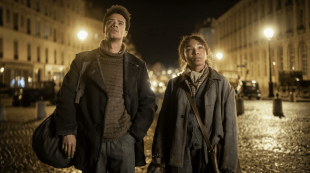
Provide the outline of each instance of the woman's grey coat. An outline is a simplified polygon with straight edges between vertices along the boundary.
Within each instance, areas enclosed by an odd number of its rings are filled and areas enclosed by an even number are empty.
[[[97,165],[103,137],[104,124],[106,108],[108,100],[107,89],[102,75],[101,67],[99,61],[100,56],[98,50],[95,50],[78,54],[72,63],[69,71],[64,78],[62,86],[56,100],[57,102],[55,118],[56,126],[56,133],[59,135],[67,135],[72,134],[77,136],[77,142],[76,151],[74,156],[75,164],[74,166],[84,172],[95,172]],[[155,102],[155,95],[151,89],[149,79],[145,62],[126,52],[124,54],[124,87],[124,94],[123,96],[126,110],[131,117],[132,125],[129,132],[139,140],[135,145],[135,158],[136,166],[142,166],[146,164],[144,152],[143,139],[152,122],[156,107]],[[81,77],[85,84],[84,93],[80,100],[79,104],[75,104],[76,88],[83,62],[90,62],[85,71]]]
[[[201,118],[204,124],[211,143],[213,146],[219,143],[219,140],[222,144],[222,155],[220,159],[220,163],[219,168],[225,170],[229,170],[234,172],[237,166],[238,158],[238,142],[235,105],[235,91],[233,87],[231,87],[227,79],[210,68],[209,67],[210,72],[209,79],[206,85],[206,88],[204,96],[205,114]],[[186,95],[185,90],[191,91],[184,73],[180,75],[180,76],[169,81],[165,94],[163,104],[160,113],[154,137],[152,152],[154,157],[159,161],[175,166],[182,167],[186,142],[187,126],[188,117],[190,109],[190,104]],[[204,141],[204,151],[206,158],[206,165],[208,162],[208,158],[207,147]]]

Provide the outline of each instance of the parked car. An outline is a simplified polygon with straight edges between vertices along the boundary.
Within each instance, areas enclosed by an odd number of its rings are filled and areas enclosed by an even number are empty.
[[[240,81],[238,84],[238,86],[236,90],[236,94],[237,92],[239,96],[244,97],[248,97],[248,99],[252,99],[250,98],[254,97],[259,100],[261,97],[261,91],[259,89],[259,85],[256,81],[252,80],[254,81]]]
[[[13,95],[13,100],[12,102],[13,106],[30,106],[32,102],[36,102],[40,100],[46,101],[50,101],[52,104],[56,104],[54,100],[56,95],[55,88],[55,83],[52,81],[42,81],[44,82],[39,82],[36,84],[36,88],[29,88],[23,89],[23,88],[16,90],[14,96]]]

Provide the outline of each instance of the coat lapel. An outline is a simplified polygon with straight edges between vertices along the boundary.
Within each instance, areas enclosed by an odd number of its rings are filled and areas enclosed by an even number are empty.
[[[132,97],[133,90],[140,70],[140,67],[138,63],[136,58],[132,55],[128,54],[130,53],[125,52],[124,55],[124,62],[123,60],[124,66],[123,76],[124,84],[124,94],[128,96]],[[125,99],[125,103],[126,102],[127,99]],[[128,105],[127,104],[127,103],[124,104]]]
[[[103,77],[101,68],[99,60],[100,56],[100,55],[98,51],[96,51],[92,53],[85,59],[87,60],[91,60],[91,62],[88,66],[85,72],[86,72],[86,75],[97,84],[99,88],[100,88],[104,91],[107,92],[107,88],[104,82],[104,78]]]

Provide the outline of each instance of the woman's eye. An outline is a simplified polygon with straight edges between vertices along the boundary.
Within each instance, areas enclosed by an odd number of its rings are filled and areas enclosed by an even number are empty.
[[[123,25],[123,23],[119,23],[119,25]]]

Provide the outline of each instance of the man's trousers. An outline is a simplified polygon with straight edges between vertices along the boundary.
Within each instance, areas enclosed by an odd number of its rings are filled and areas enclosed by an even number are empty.
[[[132,135],[128,134],[127,135],[116,141],[102,143],[102,147],[96,172],[99,173],[107,173],[107,171],[110,173],[134,173],[135,171],[135,152],[134,147],[135,143],[135,139]]]

